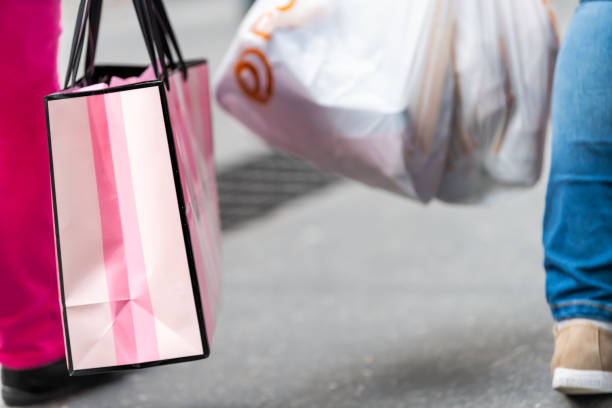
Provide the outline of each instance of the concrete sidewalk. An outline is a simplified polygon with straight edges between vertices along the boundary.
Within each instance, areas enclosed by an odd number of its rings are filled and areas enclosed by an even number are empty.
[[[551,322],[543,294],[544,275],[541,267],[540,220],[543,186],[488,208],[460,208],[436,204],[428,208],[349,183],[308,198],[225,237],[225,302],[210,360],[136,372],[115,383],[51,406],[56,407],[371,407],[509,407],[610,407],[612,399],[595,398],[570,400],[551,390],[548,364],[552,349]]]
[[[504,201],[488,207],[455,207],[437,204],[427,207],[347,182],[307,197],[275,213],[225,235],[224,304],[210,360],[134,372],[113,383],[47,407],[61,408],[148,407],[201,407],[222,408],[273,407],[336,408],[351,407],[398,408],[439,407],[534,408],[611,407],[612,399],[603,397],[568,399],[550,389],[549,361],[552,351],[551,321],[545,300],[540,237],[545,183],[530,191],[510,196]],[[207,55],[216,67],[240,17],[239,3],[228,0],[175,0],[167,2],[188,56]],[[107,28],[102,27],[100,61],[146,62],[133,21],[128,19],[129,2],[109,1]],[[242,128],[215,111],[220,167],[241,161],[266,149]],[[556,1],[564,26],[576,1]],[[75,0],[65,1],[65,21],[72,23]]]

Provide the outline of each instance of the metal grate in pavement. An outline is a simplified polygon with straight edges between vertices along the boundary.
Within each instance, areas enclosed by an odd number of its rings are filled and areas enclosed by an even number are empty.
[[[253,159],[220,172],[218,178],[221,219],[223,230],[229,230],[235,228],[244,223],[269,213],[285,204],[302,196],[309,194],[326,187],[338,181],[338,177],[318,170],[303,162],[275,153],[271,153]]]

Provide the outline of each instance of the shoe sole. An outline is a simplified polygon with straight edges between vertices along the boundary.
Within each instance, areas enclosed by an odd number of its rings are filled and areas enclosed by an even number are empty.
[[[555,368],[553,375],[553,381],[552,383],[553,389],[568,395],[582,395],[595,394],[612,393],[612,372],[608,372],[592,370],[579,370],[563,368]]]

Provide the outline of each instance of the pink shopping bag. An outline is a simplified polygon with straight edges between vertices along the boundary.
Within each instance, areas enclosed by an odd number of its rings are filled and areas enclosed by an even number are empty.
[[[128,67],[88,67],[86,77],[64,91],[46,97],[58,269],[68,365],[71,374],[84,374],[128,368],[137,368],[204,358],[209,356],[219,297],[219,253],[220,233],[212,138],[207,65],[203,60],[179,65],[180,69],[171,69],[170,56],[164,53],[170,37],[166,20],[156,21],[152,16],[159,13],[161,2],[134,2],[142,22],[148,20],[148,26],[141,25],[147,44],[154,52],[163,69],[160,75],[156,65],[148,69]],[[75,32],[74,57],[80,55],[78,37],[85,31],[79,25],[89,18],[90,38],[87,60],[92,63],[100,3],[83,0]],[[153,41],[155,30],[164,35],[164,43]]]

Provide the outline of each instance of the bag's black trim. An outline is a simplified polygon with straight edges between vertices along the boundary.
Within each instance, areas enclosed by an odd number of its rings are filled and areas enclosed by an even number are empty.
[[[96,65],[93,71],[87,78],[87,81],[92,81],[92,83],[108,82],[109,78],[114,76],[124,78],[132,77],[141,75],[150,66],[107,65]],[[207,60],[203,59],[192,60],[185,63],[185,68],[187,69],[201,65],[207,65]],[[170,73],[170,75],[182,74],[182,70],[178,69]],[[76,83],[82,83],[86,78],[82,78]]]
[[[118,372],[135,370],[180,363],[201,360],[206,358],[206,355],[195,355],[193,356],[183,357],[136,364],[103,367],[79,370],[69,370],[70,376],[77,377],[98,374]]]
[[[61,257],[60,239],[59,234],[56,197],[55,180],[53,163],[52,148],[50,125],[48,106],[47,101],[45,97],[45,110],[47,133],[48,148],[49,154],[50,176],[51,182],[52,202],[56,251],[59,286],[61,299],[63,327],[65,338],[65,345],[69,372],[73,372],[73,364],[68,329],[67,314],[65,304],[65,297],[63,273]]]
[[[93,83],[108,83],[109,79],[114,76],[122,78],[137,77],[141,75],[148,67],[142,66],[123,66],[101,65],[96,65],[93,71],[87,79]],[[84,78],[79,81],[86,80]]]
[[[160,80],[146,82],[98,90],[65,94],[53,94],[45,97],[45,109],[47,125],[47,135],[49,154],[52,195],[53,215],[55,228],[56,246],[64,333],[69,374],[74,376],[94,374],[108,372],[129,370],[204,359],[210,355],[210,346],[205,325],[202,301],[188,222],[176,148],[170,118],[168,105],[164,83]],[[183,233],[196,312],[200,332],[203,354],[136,364],[79,370],[74,370],[70,344],[61,257],[61,251],[53,161],[49,109],[48,102],[65,99],[112,93],[144,88],[149,87],[158,87],[160,94],[160,101],[164,118],[175,187]],[[202,61],[194,62],[191,66],[201,64]]]
[[[171,124],[166,93],[166,89],[161,81],[159,85],[163,112],[166,128],[170,157],[172,164],[178,202],[180,211],[181,221],[183,228],[183,234],[185,242],[193,292],[199,324],[204,357],[210,356],[210,346],[208,342],[207,332],[205,327],[201,295],[199,287],[199,283],[191,239],[191,233],[188,222],[185,202],[180,172],[178,165],[178,158],[175,144],[174,135]]]
[[[142,82],[134,84],[131,84],[114,87],[97,90],[67,93],[57,93],[45,96],[45,102],[57,100],[74,98],[105,94],[145,88],[150,87],[158,86],[161,81],[159,80],[154,80],[150,81]]]

